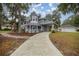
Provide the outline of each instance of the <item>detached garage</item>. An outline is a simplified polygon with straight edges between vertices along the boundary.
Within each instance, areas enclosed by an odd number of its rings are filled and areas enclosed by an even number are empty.
[[[77,27],[75,27],[71,25],[64,25],[59,28],[61,31],[62,32],[76,32]]]

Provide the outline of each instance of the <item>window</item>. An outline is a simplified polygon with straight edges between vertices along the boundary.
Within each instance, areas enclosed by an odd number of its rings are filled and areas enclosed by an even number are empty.
[[[38,21],[38,18],[36,18],[36,21]]]
[[[34,22],[34,19],[33,20]]]
[[[26,24],[26,21],[24,21],[24,24]]]

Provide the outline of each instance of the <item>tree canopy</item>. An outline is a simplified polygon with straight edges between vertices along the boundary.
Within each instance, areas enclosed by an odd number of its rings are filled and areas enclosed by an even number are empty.
[[[63,24],[70,24],[75,26],[79,26],[79,3],[61,3],[60,5],[59,3],[58,9],[61,13],[66,14],[70,13],[74,13],[74,15],[69,17],[67,20],[65,20]],[[70,17],[71,19],[72,20],[69,19]]]
[[[77,14],[79,11],[79,3],[62,3],[58,5],[58,10],[62,12],[64,14],[72,12],[72,13]]]
[[[54,10],[56,11],[53,11],[52,16],[52,20],[54,23],[54,28],[56,28],[60,27],[61,21],[60,20],[61,16],[58,10]]]
[[[22,15],[23,17],[22,13],[27,13],[28,9],[29,11],[29,6],[32,4],[28,3],[11,3],[7,4],[8,3],[5,4],[9,10],[9,12],[12,17],[12,19],[16,20],[16,18],[19,20],[18,25],[18,32],[21,32],[21,28],[20,25],[21,27]]]

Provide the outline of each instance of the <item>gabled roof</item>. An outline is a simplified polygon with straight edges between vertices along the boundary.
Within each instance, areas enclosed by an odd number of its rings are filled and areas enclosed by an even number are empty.
[[[33,11],[30,16],[34,15],[35,16],[39,16],[36,14],[37,13]]]

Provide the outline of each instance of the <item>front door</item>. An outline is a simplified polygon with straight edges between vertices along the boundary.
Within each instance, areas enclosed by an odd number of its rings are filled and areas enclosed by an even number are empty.
[[[43,25],[43,31],[47,31],[47,26],[45,25]]]

